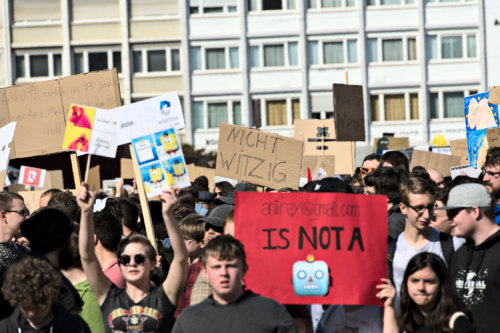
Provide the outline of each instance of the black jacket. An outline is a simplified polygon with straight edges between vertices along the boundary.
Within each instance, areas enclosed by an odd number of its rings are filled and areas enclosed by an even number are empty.
[[[452,283],[454,283],[459,297],[470,307],[477,332],[500,332],[500,321],[498,318],[498,312],[500,308],[500,229],[480,244],[476,246],[469,241],[456,251],[452,259],[450,267],[450,274]]]
[[[39,332],[62,333],[66,332],[83,333],[89,333],[91,332],[88,326],[83,319],[82,319],[77,315],[69,313],[61,303],[53,302],[54,319],[49,324],[39,330],[32,328],[22,314],[19,307],[16,307],[11,316],[0,321],[0,332]]]

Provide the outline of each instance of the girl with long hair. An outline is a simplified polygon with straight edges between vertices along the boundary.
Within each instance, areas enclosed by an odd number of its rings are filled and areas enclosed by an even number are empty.
[[[447,268],[443,260],[437,254],[425,252],[415,255],[409,262],[405,271],[401,288],[399,317],[395,315],[394,302],[397,291],[389,279],[381,279],[383,284],[375,286],[379,291],[376,296],[384,301],[384,333],[394,333],[401,332],[410,333],[417,332],[421,333],[462,332],[473,333],[475,329],[471,322],[471,314],[467,307],[458,297],[450,280]]]

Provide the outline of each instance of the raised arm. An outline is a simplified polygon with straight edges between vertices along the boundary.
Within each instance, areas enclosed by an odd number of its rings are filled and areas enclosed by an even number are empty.
[[[381,280],[383,283],[375,287],[380,290],[376,296],[384,302],[383,333],[398,333],[399,331],[397,323],[396,316],[394,308],[394,301],[396,293],[396,290],[392,283],[389,279],[383,278]]]
[[[162,285],[166,295],[173,304],[176,305],[184,289],[187,280],[188,266],[188,254],[183,237],[177,222],[172,213],[172,210],[176,205],[178,198],[178,190],[175,186],[171,188],[163,191],[160,197],[162,201],[162,212],[169,238],[174,254],[174,256],[169,269],[168,275]]]
[[[82,182],[79,192],[76,198],[81,211],[80,227],[79,234],[79,251],[84,272],[91,287],[98,301],[99,305],[102,305],[109,290],[112,283],[104,274],[95,253],[94,242],[93,207],[96,197],[95,191],[89,189],[88,184]]]

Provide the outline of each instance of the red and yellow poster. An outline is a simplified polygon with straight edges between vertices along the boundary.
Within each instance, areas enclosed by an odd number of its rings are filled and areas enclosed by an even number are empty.
[[[245,277],[246,287],[259,294],[276,299],[279,303],[290,304],[320,304],[383,305],[375,296],[377,292],[375,287],[387,273],[387,200],[385,196],[335,193],[272,193],[236,192],[235,203],[235,236],[244,243],[249,269]]]

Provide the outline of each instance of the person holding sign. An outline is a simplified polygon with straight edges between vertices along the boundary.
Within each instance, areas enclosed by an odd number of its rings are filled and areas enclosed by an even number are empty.
[[[105,276],[95,254],[93,235],[93,216],[92,211],[96,196],[94,191],[89,190],[88,184],[82,182],[77,200],[81,210],[79,249],[84,271],[99,303],[105,322],[106,332],[170,332],[174,322],[175,307],[186,283],[188,264],[187,260],[188,256],[183,237],[175,220],[172,215],[172,210],[176,204],[178,188],[174,187],[163,191],[160,197],[162,201],[162,213],[174,254],[168,275],[162,285],[152,288],[150,281],[150,276],[156,265],[156,252],[148,239],[141,235],[134,235],[121,241],[118,249],[119,263],[126,285],[126,289],[119,289]]]
[[[379,291],[376,296],[384,301],[384,326],[383,333],[414,332],[428,333],[439,332],[472,333],[476,331],[470,320],[471,316],[468,308],[458,297],[455,292],[444,261],[435,253],[423,252],[414,256],[409,262],[405,271],[401,288],[400,316],[396,318],[394,306],[394,301],[396,294],[396,290],[389,279],[381,279],[383,284],[375,286]]]

